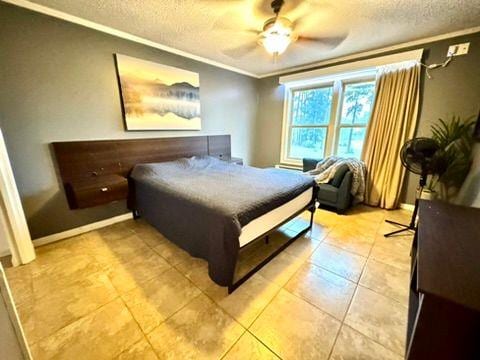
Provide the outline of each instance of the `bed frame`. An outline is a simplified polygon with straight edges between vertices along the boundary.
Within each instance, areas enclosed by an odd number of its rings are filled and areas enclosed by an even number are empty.
[[[313,190],[313,197],[312,202],[305,207],[295,213],[275,227],[267,231],[250,242],[241,247],[240,250],[245,248],[258,241],[264,240],[267,244],[269,240],[269,235],[278,230],[279,228],[305,211],[310,211],[310,216],[309,225],[303,229],[299,231],[296,235],[289,239],[272,253],[238,280],[231,283],[228,287],[228,293],[230,294],[240,286],[258,271],[272,260],[285,249],[306,233],[312,228],[314,214],[316,207],[315,202],[317,190],[315,186]]]
[[[112,201],[127,200],[127,206],[134,213],[134,218],[138,218],[135,206],[133,184],[128,181],[129,176],[135,164],[168,161],[184,157],[208,155],[228,161],[231,157],[231,140],[230,135],[216,135],[210,136],[175,137],[163,138],[131,139],[56,142],[51,144],[57,161],[57,169],[65,190],[68,203],[71,209],[86,208],[105,204]],[[315,186],[313,193],[312,201],[306,206],[275,227],[266,231],[258,237],[239,249],[243,249],[256,242],[262,240],[268,241],[268,236],[280,227],[306,210],[311,211],[310,224],[287,241],[242,277],[228,285],[228,293],[232,292],[301,236],[310,230],[312,226],[317,188]]]

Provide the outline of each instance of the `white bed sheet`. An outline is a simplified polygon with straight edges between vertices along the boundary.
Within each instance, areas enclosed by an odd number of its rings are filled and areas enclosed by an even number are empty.
[[[267,231],[277,226],[282,222],[306,206],[311,201],[313,194],[313,188],[310,188],[290,201],[275,209],[253,220],[242,228],[241,234],[239,238],[240,247],[244,246],[258,237]]]

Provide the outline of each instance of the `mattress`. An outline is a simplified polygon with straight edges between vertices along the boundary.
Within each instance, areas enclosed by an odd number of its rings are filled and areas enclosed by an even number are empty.
[[[293,215],[305,207],[311,202],[313,194],[313,188],[310,188],[295,198],[275,209],[253,220],[243,227],[242,226],[242,231],[239,237],[239,241],[240,247],[243,247],[263,234],[270,229],[274,228]]]
[[[232,164],[210,157],[184,158],[169,162],[136,165],[131,175],[134,182],[135,196],[135,208],[141,216],[158,229],[163,235],[193,256],[202,258],[208,261],[210,278],[218,284],[225,286],[232,284],[240,245],[240,238],[243,231],[242,244],[247,243],[283,221],[308,203],[307,194],[312,204],[314,180],[300,173],[293,173],[278,169],[262,169]]]

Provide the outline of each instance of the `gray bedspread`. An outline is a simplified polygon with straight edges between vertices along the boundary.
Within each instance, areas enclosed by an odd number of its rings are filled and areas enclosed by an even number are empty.
[[[314,185],[314,180],[304,175],[278,169],[261,169],[233,164],[210,157],[191,157],[169,162],[137,165],[130,176],[134,181],[136,208],[140,215],[159,230],[162,234],[194,256],[208,260],[210,278],[220,285],[226,286],[232,283],[239,250],[239,239],[241,228],[256,218],[291,200]]]

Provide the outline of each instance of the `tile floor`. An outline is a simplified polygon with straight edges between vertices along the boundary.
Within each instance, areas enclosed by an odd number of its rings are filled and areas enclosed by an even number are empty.
[[[405,340],[409,270],[409,254],[412,236],[402,236],[386,239],[381,235],[392,227],[384,223],[385,217],[406,222],[410,214],[403,211],[386,211],[365,207],[358,207],[344,216],[323,210],[316,211],[314,228],[306,235],[299,239],[232,294],[210,281],[205,261],[193,258],[170,242],[143,221],[128,221],[39,248],[37,261],[24,266],[7,269],[7,274],[34,359],[312,359],[402,359]],[[291,234],[305,225],[308,216],[304,214],[283,227],[268,245],[260,243],[245,250],[237,271],[242,272],[285,239],[284,234]]]

